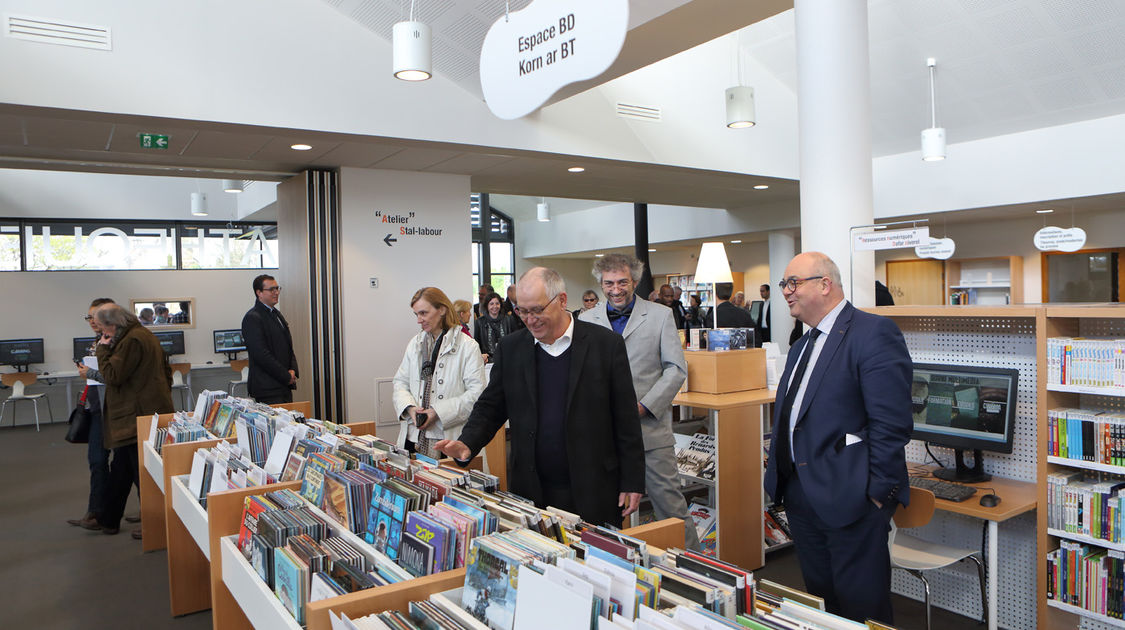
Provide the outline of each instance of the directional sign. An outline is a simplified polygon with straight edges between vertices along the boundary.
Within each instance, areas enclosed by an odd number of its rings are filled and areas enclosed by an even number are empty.
[[[150,133],[139,133],[138,136],[141,148],[150,149],[166,150],[169,145],[169,135]]]
[[[394,238],[392,238],[392,235],[388,233],[384,239],[383,239],[386,245],[390,247],[390,245],[391,247],[393,242],[397,242],[398,239]]]

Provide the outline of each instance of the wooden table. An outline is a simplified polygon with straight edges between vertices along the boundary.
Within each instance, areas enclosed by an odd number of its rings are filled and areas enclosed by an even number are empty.
[[[709,410],[710,429],[716,440],[716,473],[714,483],[715,504],[718,510],[717,543],[716,553],[721,559],[749,570],[761,568],[765,560],[763,528],[764,503],[762,482],[763,470],[762,439],[768,405],[774,401],[776,392],[767,388],[722,394],[710,394],[694,392],[679,393],[672,404]]]
[[[998,574],[998,523],[1037,509],[1037,485],[1032,482],[1025,482],[994,476],[990,481],[963,485],[991,490],[1002,499],[999,505],[990,508],[979,505],[980,496],[989,492],[984,490],[962,502],[955,502],[936,498],[935,509],[986,520],[988,525],[987,562],[988,587],[987,591],[988,610],[987,617],[989,630],[997,630]],[[907,462],[910,469],[923,468],[932,471],[938,466]]]

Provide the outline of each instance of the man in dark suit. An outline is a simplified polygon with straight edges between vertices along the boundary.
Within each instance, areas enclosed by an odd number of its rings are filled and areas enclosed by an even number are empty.
[[[810,328],[789,351],[786,367],[780,380],[768,464],[763,483],[775,503],[784,501],[807,591],[824,599],[828,611],[856,620],[872,619],[892,623],[888,542],[889,522],[898,504],[908,502],[909,490],[904,451],[912,430],[911,397],[912,363],[901,332],[891,320],[857,310],[844,299],[838,267],[824,254],[806,251],[789,262],[781,286],[791,314]]]
[[[759,290],[763,303],[758,313],[758,318],[755,324],[758,346],[762,343],[771,341],[770,312],[770,288],[768,284],[761,284]]]
[[[668,305],[677,316],[677,328],[683,328],[687,326],[687,311],[681,299],[682,293],[682,288],[677,285],[673,287],[673,296],[672,301]]]
[[[674,295],[674,290],[672,286],[668,284],[663,284],[659,289],[659,296],[658,303],[662,304],[672,310],[674,327],[681,330],[684,326],[682,314],[675,307],[676,302]]]
[[[705,328],[713,328],[713,313],[718,312],[718,328],[755,328],[754,319],[747,310],[736,306],[730,302],[733,292],[733,283],[718,283],[715,289],[716,297],[718,304],[707,316],[705,320]]]
[[[501,338],[488,386],[479,398],[457,440],[441,440],[434,447],[461,462],[467,462],[487,444],[506,421],[510,420],[509,480],[512,491],[533,500],[539,507],[553,506],[579,514],[586,521],[619,525],[623,517],[635,511],[645,484],[644,448],[626,346],[622,337],[602,327],[573,319],[567,308],[564,280],[554,270],[538,267],[525,272],[517,284],[518,313],[527,327]]]
[[[298,368],[288,324],[276,307],[279,300],[280,287],[272,276],[263,273],[254,279],[253,288],[257,299],[254,305],[244,316],[241,327],[249,359],[248,393],[255,401],[271,404],[292,402],[292,390],[296,388]]]

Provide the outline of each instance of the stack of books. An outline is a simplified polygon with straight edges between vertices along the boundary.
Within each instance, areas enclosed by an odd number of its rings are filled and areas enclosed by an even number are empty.
[[[1125,467],[1125,413],[1107,410],[1064,408],[1048,409],[1048,455]]]
[[[1116,388],[1125,391],[1125,339],[1087,338],[1076,338],[1063,337],[1047,339],[1047,385],[1068,385],[1105,388]]]
[[[1118,552],[1071,542],[1062,541],[1059,549],[1047,553],[1047,595],[1049,599],[1075,606],[1116,619],[1125,617],[1123,602],[1125,598],[1125,561]]]
[[[1125,486],[1125,478],[1119,475],[1101,474],[1090,476],[1082,471],[1062,471],[1048,474],[1047,493],[1047,515],[1049,528],[1117,543],[1125,542],[1125,519],[1122,515],[1122,502],[1121,491]]]

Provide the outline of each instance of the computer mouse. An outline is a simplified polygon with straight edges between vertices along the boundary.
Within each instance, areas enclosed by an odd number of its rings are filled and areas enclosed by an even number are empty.
[[[981,497],[979,502],[981,506],[992,508],[997,506],[1001,503],[1001,498],[995,494],[986,494]]]

